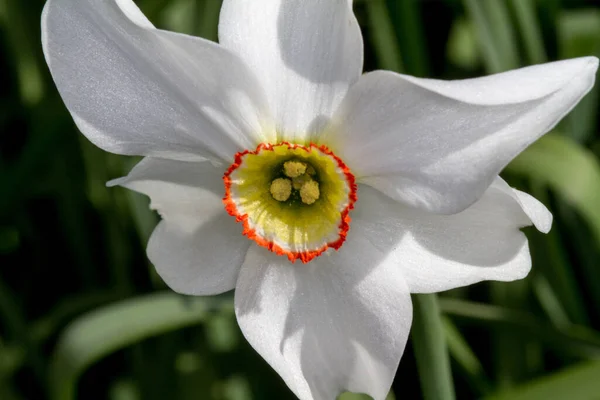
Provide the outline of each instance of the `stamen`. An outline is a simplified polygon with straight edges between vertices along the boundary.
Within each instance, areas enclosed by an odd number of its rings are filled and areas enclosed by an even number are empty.
[[[286,201],[290,198],[292,190],[292,182],[288,179],[282,178],[278,178],[273,180],[270,187],[270,192],[273,198],[278,201],[282,202]]]
[[[287,177],[294,178],[298,177],[302,175],[306,172],[307,168],[307,164],[297,161],[293,160],[289,160],[284,163],[284,172]]]
[[[306,182],[302,185],[300,191],[300,195],[303,203],[308,204],[308,205],[312,204],[318,200],[320,196],[320,192],[319,185],[316,181],[311,180]]]

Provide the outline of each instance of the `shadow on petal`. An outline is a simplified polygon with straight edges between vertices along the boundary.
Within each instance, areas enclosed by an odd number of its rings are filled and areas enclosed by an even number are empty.
[[[406,342],[412,317],[409,293],[395,260],[388,258],[392,252],[374,248],[358,221],[346,244],[337,252],[331,252],[305,265],[284,263],[272,254],[262,254],[272,265],[252,271],[254,281],[251,291],[240,290],[244,276],[254,265],[243,265],[236,293],[236,305],[241,327],[249,341],[282,376],[299,397],[333,398],[345,390],[368,393],[377,399],[386,397]]]
[[[362,37],[360,29],[347,0],[313,0],[291,1],[280,1],[277,23],[277,31],[278,49],[282,60],[286,67],[310,82],[320,84],[347,83],[345,68],[353,71],[355,64],[362,69],[362,54],[356,59],[358,50],[362,52]],[[359,49],[354,48],[360,45]]]
[[[391,251],[412,292],[417,293],[431,293],[468,285],[485,280],[509,281],[523,278],[530,271],[531,263],[526,237],[519,228],[531,223],[514,197],[494,187],[489,188],[481,199],[463,212],[452,215],[439,215],[427,213],[401,204],[371,188],[361,185],[359,191],[362,201],[370,202],[370,207],[363,207],[355,216],[363,221],[371,233],[371,241],[383,251]]]

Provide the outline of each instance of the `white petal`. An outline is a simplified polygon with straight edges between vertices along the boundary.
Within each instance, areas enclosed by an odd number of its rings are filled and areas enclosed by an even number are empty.
[[[357,81],[362,71],[363,47],[361,31],[353,14],[351,0],[225,0],[221,12],[219,28],[220,43],[240,55],[255,72],[267,93],[270,105],[275,115],[279,139],[302,143],[308,136],[317,134],[322,130],[345,95],[350,85]]]
[[[241,149],[253,148],[261,141],[274,138],[273,129],[263,124],[270,120],[264,93],[251,72],[237,56],[213,43],[200,39],[155,29],[131,0],[48,0],[45,6],[42,18],[42,37],[44,53],[59,92],[81,131],[94,143],[105,150],[121,154],[148,155],[180,159],[198,159],[197,155],[230,161],[233,155]]]
[[[468,285],[484,280],[511,281],[525,277],[532,266],[526,236],[518,229],[532,224],[530,214],[540,226],[547,227],[549,213],[541,203],[529,196],[526,211],[522,207],[519,198],[503,180],[497,178],[480,200],[459,214],[451,215],[439,215],[422,212],[396,202],[364,184],[359,186],[359,200],[353,216],[353,221],[360,221],[367,226],[367,234],[382,252],[393,253],[412,293],[431,293]]]
[[[154,265],[158,273],[168,286],[177,292],[190,295],[215,295],[231,290],[235,287],[240,268],[243,262],[251,241],[244,237],[232,217],[223,211],[210,219],[205,219],[196,231],[190,233],[179,229],[177,225],[169,224],[165,221],[161,221],[153,233],[149,241],[147,250],[149,259]]]
[[[151,208],[157,210],[167,222],[179,225],[181,229],[191,232],[197,229],[202,222],[202,218],[215,216],[225,209],[221,200],[225,191],[222,176],[224,172],[222,167],[213,166],[210,162],[188,162],[151,158],[147,157],[137,164],[126,177],[120,178],[109,182],[107,186],[114,186],[119,185],[144,194],[151,198]]]
[[[226,213],[221,200],[224,190],[221,178],[222,170],[213,166],[208,162],[187,162],[145,158],[126,177],[110,182],[109,185],[120,185],[147,195],[151,198],[151,207],[158,210],[163,219],[152,234],[148,244],[148,256],[165,282],[175,291],[186,294],[199,295],[217,294],[233,289],[247,250],[251,242],[242,236],[240,227],[235,223],[235,219]]]
[[[429,211],[449,214],[461,211],[478,199],[505,165],[530,144],[553,127],[592,88],[599,60],[593,56],[530,67],[477,79],[457,81],[441,81],[422,79],[381,71],[366,74],[351,90],[335,118],[335,127],[320,139],[339,155],[363,183],[373,186],[395,199]]]
[[[235,294],[236,315],[242,331],[249,342],[283,378],[286,383],[300,399],[333,399],[344,390],[369,394],[376,400],[383,400],[388,392],[405,346],[412,318],[412,309],[407,287],[395,262],[376,250],[362,234],[358,223],[357,234],[352,236],[339,252],[328,253],[307,264],[293,264],[261,248],[251,247],[240,273]]]
[[[514,195],[519,202],[523,210],[538,230],[543,233],[548,233],[551,228],[553,220],[553,216],[547,208],[535,198],[528,194],[512,188]]]

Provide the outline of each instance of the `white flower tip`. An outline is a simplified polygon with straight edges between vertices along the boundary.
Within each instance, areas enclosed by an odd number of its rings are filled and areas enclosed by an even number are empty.
[[[123,177],[115,179],[106,182],[106,187],[124,186],[124,182],[125,184],[127,180],[127,177]]]
[[[513,190],[524,212],[531,221],[537,230],[545,234],[550,231],[553,221],[553,215],[543,204],[532,196],[524,192],[514,189]]]
[[[546,207],[542,205],[535,216],[529,215],[536,229],[542,233],[547,234],[551,229],[553,221],[553,215]]]
[[[586,57],[583,57],[583,59],[587,60],[588,65],[592,70],[593,68],[594,72],[598,69],[599,63],[600,60],[595,56],[590,56]]]
[[[594,85],[599,64],[599,59],[594,56],[588,56],[586,57],[582,57],[575,60],[581,61],[583,65],[581,71],[580,77],[589,82],[588,92]]]
[[[596,76],[597,71],[599,66],[599,59],[594,56],[587,56],[572,60],[574,61],[579,61],[583,64],[581,72],[581,75],[583,75],[584,79],[587,78],[589,79],[589,88],[588,90],[592,88],[594,84]]]

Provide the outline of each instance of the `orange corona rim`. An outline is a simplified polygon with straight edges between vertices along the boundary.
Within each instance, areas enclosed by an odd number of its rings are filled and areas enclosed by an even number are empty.
[[[350,213],[357,198],[357,189],[354,176],[344,162],[325,146],[313,144],[306,146],[284,142],[277,144],[261,144],[253,151],[247,150],[236,154],[233,162],[224,175],[225,195],[223,201],[227,212],[243,225],[243,234],[261,246],[279,255],[285,255],[292,262],[298,260],[307,263],[330,248],[337,250],[343,245],[350,226]]]

